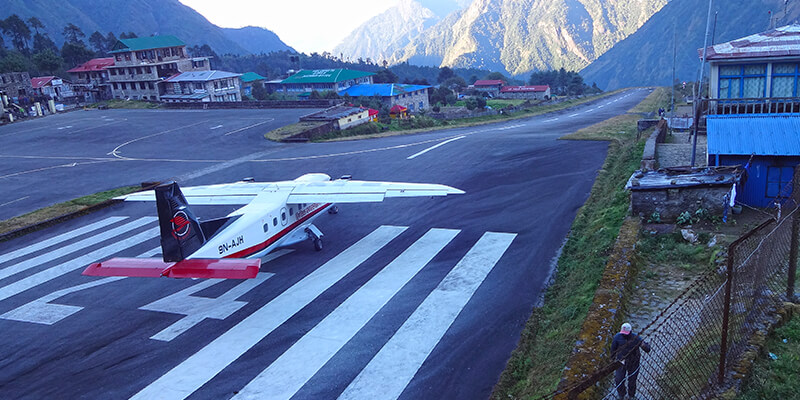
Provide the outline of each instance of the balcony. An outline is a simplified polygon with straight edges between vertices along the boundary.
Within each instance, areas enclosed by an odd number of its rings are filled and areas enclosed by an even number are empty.
[[[703,99],[699,100],[694,121],[699,121],[698,131],[702,133],[706,131],[706,121],[705,116],[710,115],[728,115],[751,114],[796,114],[800,113],[800,97],[772,97],[768,98],[739,98],[717,99]]]

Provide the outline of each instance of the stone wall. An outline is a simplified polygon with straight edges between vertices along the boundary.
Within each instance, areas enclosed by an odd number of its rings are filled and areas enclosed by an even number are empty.
[[[693,216],[696,211],[701,208],[706,210],[711,215],[722,215],[724,210],[724,198],[731,190],[731,185],[719,185],[715,186],[705,186],[685,187],[645,190],[632,190],[631,195],[631,207],[634,214],[647,219],[654,213],[658,213],[662,222],[674,222],[680,214],[687,210]]]

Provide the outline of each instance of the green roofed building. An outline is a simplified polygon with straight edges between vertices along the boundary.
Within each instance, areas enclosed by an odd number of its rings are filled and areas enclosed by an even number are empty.
[[[189,57],[185,43],[176,37],[171,35],[154,36],[125,39],[119,39],[112,47],[111,52],[114,57],[114,65],[107,67],[113,97],[120,99],[149,100],[160,100],[160,95],[165,93],[161,84],[165,79],[183,72],[196,71],[210,71],[209,57]]]
[[[337,92],[345,90],[354,85],[361,84],[372,84],[374,73],[347,69],[320,69],[318,70],[301,70],[289,77],[281,81],[281,88],[284,92],[291,93],[301,93],[315,91],[332,91]]]
[[[253,72],[247,72],[242,74],[240,78],[242,83],[242,92],[247,96],[252,96],[252,91],[254,86],[259,86],[263,87],[263,82],[267,80],[267,78],[257,73]]]

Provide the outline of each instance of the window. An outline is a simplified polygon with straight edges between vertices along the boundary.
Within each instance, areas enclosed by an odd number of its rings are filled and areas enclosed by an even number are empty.
[[[424,107],[424,104],[421,100],[419,103],[419,108],[421,111]]]
[[[281,219],[282,221],[286,221],[287,217],[286,212],[282,212],[281,215]]]
[[[797,96],[798,72],[798,64],[774,64],[773,67],[772,74],[771,93],[770,97],[793,97]]]
[[[114,69],[110,69],[110,74],[112,75],[116,75],[116,70]]]
[[[125,53],[124,56],[126,61],[131,61],[131,53]]]
[[[293,216],[293,207],[289,207],[289,215],[292,216]]]
[[[265,233],[268,232],[268,228],[269,224],[267,223],[263,225],[263,230]]]
[[[153,82],[148,82],[148,88],[152,90],[153,88],[154,90],[154,86]]]
[[[115,60],[118,61],[122,61],[122,55],[120,54],[116,54],[115,56]]]
[[[121,90],[122,89],[124,90],[127,89],[127,86],[125,82],[124,82],[120,83]]]
[[[145,82],[140,82],[139,84],[139,88],[143,90],[146,89],[146,86]]]
[[[273,217],[273,226],[277,226],[278,221],[276,216],[274,219]]]
[[[744,65],[723,65],[719,67],[719,98],[754,98],[765,97],[766,93],[766,64],[748,64]]]
[[[113,89],[118,89],[118,85],[115,81],[113,84],[112,82]]]
[[[767,167],[767,176],[766,197],[773,198],[786,198],[791,194],[792,190],[791,185],[793,174],[793,167],[773,166]]]
[[[194,83],[194,88],[197,90],[203,90],[203,84],[198,82],[196,83]]]
[[[136,70],[137,74],[142,74],[143,72],[141,67],[137,67]]]
[[[136,74],[135,68],[129,68],[129,74],[133,76],[137,75]]]

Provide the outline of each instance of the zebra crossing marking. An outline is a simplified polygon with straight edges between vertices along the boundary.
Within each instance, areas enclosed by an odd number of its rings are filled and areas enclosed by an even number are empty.
[[[374,231],[318,268],[313,272],[252,314],[134,395],[131,399],[182,399],[190,395],[211,379],[291,317],[400,234],[408,227],[381,226]]]
[[[4,254],[0,254],[0,264],[4,263],[10,260],[21,257],[26,255],[58,244],[84,234],[107,226],[128,218],[125,216],[113,216],[56,236],[16,250]]]
[[[353,294],[331,313],[235,395],[233,399],[289,399],[320,369],[392,298],[458,234],[461,230],[441,229],[431,229]]]
[[[338,399],[394,399],[398,398],[450,326],[513,241],[517,234],[486,232],[420,305],[344,391]]]

